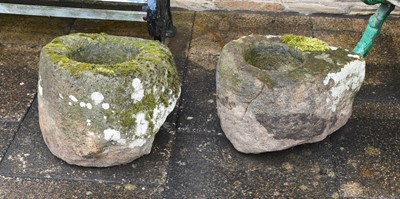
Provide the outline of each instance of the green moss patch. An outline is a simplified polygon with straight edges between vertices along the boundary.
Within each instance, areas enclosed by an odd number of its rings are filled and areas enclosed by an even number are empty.
[[[111,76],[123,75],[148,72],[149,68],[162,63],[160,62],[168,62],[172,63],[173,59],[172,55],[167,48],[157,41],[153,41],[136,38],[114,36],[103,34],[92,34],[78,33],[57,38],[43,48],[43,49],[53,62],[59,64],[59,66],[70,71],[73,76],[78,77],[81,73],[86,72]]]
[[[302,36],[291,34],[286,34],[281,37],[280,36],[281,41],[289,45],[289,47],[299,49],[297,50],[306,51],[325,51],[329,50],[329,45],[324,42],[318,39],[309,37]]]

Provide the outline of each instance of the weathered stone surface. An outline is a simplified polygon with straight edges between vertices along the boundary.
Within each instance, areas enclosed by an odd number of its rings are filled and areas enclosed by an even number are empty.
[[[257,2],[249,1],[251,2],[245,1],[241,1],[221,0],[216,0],[215,2],[216,6],[218,9],[231,10],[246,10],[257,11],[280,12],[284,10],[284,6],[280,3]]]
[[[242,10],[268,12],[297,12],[303,14],[321,13],[332,14],[359,15],[368,15],[374,13],[378,5],[367,5],[359,0],[322,0],[324,1],[316,0],[275,0],[171,0],[171,7],[178,7],[193,10]],[[397,5],[395,9],[390,15],[400,15],[399,3],[400,4],[398,0],[391,0],[390,2]]]
[[[347,14],[346,11],[347,11],[347,7],[346,5],[335,2],[330,3],[330,6],[328,3],[314,2],[316,3],[312,2],[296,1],[298,2],[288,3],[287,4],[287,11],[291,12],[295,12],[307,14],[316,13],[321,13],[342,14]]]
[[[103,34],[74,34],[57,38],[43,48],[41,52],[39,71],[38,96],[39,108],[39,120],[44,139],[53,154],[71,164],[86,166],[103,167],[127,163],[144,155],[150,153],[152,143],[156,134],[168,115],[174,108],[180,93],[180,81],[170,51],[159,42],[129,37],[112,36]]]
[[[193,10],[210,10],[214,8],[215,7],[214,2],[213,0],[200,0],[202,1],[196,0],[172,0],[171,2],[171,6],[174,7],[178,7]]]
[[[343,49],[332,47],[325,51],[302,51],[283,43],[279,37],[273,36],[256,36],[250,35],[228,43],[223,49],[221,53],[216,75],[217,87],[217,105],[222,129],[237,150],[246,153],[258,153],[270,151],[282,150],[296,145],[321,141],[327,136],[338,129],[346,123],[351,114],[353,100],[363,81],[365,74],[365,62]]]

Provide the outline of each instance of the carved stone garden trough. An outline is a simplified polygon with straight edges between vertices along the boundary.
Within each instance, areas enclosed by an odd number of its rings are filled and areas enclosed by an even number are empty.
[[[317,39],[294,35],[272,36],[250,35],[228,43],[222,50],[217,68],[216,80],[217,84],[217,107],[222,129],[228,138],[237,150],[246,153],[257,153],[281,150],[300,144],[318,142],[344,125],[351,115],[353,99],[360,88],[365,76],[365,63],[363,59],[342,48],[330,47],[325,43]]]
[[[169,114],[174,108],[181,91],[181,84],[175,66],[172,55],[168,48],[159,42],[129,37],[122,37],[103,34],[73,34],[56,38],[42,49],[40,58],[38,91],[39,115],[39,121],[44,139],[48,147],[53,154],[71,164],[96,167],[103,167],[127,163],[144,155],[150,153],[154,137]]]

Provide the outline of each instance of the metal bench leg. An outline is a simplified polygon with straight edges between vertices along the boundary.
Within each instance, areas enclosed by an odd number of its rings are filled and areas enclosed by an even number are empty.
[[[173,24],[172,17],[170,9],[170,0],[149,0],[148,2],[147,13],[147,19],[146,17],[149,34],[153,37],[153,38],[162,42],[164,42],[166,37],[172,37],[174,36],[176,32],[176,28]]]

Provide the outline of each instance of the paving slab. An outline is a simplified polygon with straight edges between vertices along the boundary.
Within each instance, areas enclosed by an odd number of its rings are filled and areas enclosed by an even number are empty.
[[[175,130],[174,129],[173,121],[167,120],[167,122],[156,136],[152,150],[150,154],[125,165],[106,168],[87,168],[69,165],[51,154],[44,142],[41,133],[38,121],[38,112],[36,100],[16,135],[14,140],[3,159],[0,169],[0,175],[7,176],[27,177],[36,178],[63,179],[86,180],[107,181],[111,182],[140,184],[141,186],[154,185],[166,185],[167,167],[169,162],[170,152],[174,139]]]
[[[192,37],[192,30],[195,14],[195,12],[189,11],[184,11],[182,12],[172,12],[172,18],[177,31],[175,36],[166,40],[166,44],[172,52],[178,72],[182,81],[185,76],[187,63],[188,51],[189,47]]]
[[[75,181],[65,180],[43,179],[8,177],[0,176],[0,198],[39,198],[43,199],[66,198],[80,198],[84,199],[103,198],[162,198],[162,194],[165,189],[163,186],[142,186],[128,183],[122,184],[109,183],[100,181],[96,182],[92,181]]]
[[[310,19],[313,25],[313,30],[315,31],[340,32],[355,32],[362,33],[365,29],[365,28],[368,23],[368,17],[364,16],[360,17],[360,16],[356,17],[352,16],[348,17],[344,17],[340,15],[336,15],[338,16],[321,16],[311,17]]]
[[[171,161],[171,170],[169,176],[169,188],[167,192],[166,198],[329,198],[338,196],[336,184],[336,176],[330,152],[332,145],[327,141],[309,145],[305,145],[278,152],[266,153],[255,155],[243,154],[236,151],[226,138],[225,136],[218,136],[199,134],[183,134],[177,137]]]
[[[360,100],[361,101],[370,101],[392,103],[400,103],[400,91],[399,87],[400,83],[400,70],[395,69],[391,68],[375,70],[373,69],[379,67],[372,64],[367,64],[367,69],[365,81],[359,92],[356,97],[356,102]]]
[[[145,23],[132,22],[118,21],[99,20],[81,19],[76,19],[73,24],[70,33],[77,33],[81,32],[88,33],[105,33],[113,35],[124,36],[130,36],[135,37],[146,38],[151,39],[147,32],[147,24]]]
[[[18,131],[19,125],[17,122],[5,122],[0,120],[0,164],[6,152],[13,139],[16,132]]]
[[[0,120],[20,121],[23,117],[30,106],[36,93],[37,83],[38,78],[37,76],[39,55],[40,53],[40,46],[34,45],[8,44],[0,44],[0,83],[1,81],[0,98]]]
[[[400,120],[400,104],[398,103],[375,102],[373,101],[355,101],[357,102],[353,104],[353,109],[352,118],[357,119],[361,118],[362,119],[369,119],[373,120],[377,119]]]
[[[395,69],[400,70],[400,53],[398,49],[400,49],[400,34],[390,34],[390,32],[382,32],[377,38],[370,52],[366,58],[366,62],[373,65],[382,70],[391,69]],[[397,27],[400,27],[400,20],[397,20],[396,22]]]
[[[335,160],[337,163],[337,174],[340,190],[340,197],[382,198],[397,198],[400,194],[400,138],[399,134],[400,124],[400,120],[396,119],[378,119],[365,117],[367,118],[352,119],[341,129],[331,136]]]
[[[366,59],[366,74],[365,81],[356,98],[358,100],[365,100],[379,102],[396,103],[400,103],[400,91],[398,88],[400,84],[400,34],[396,35],[384,33],[379,36]],[[397,26],[400,27],[400,20],[397,21]]]
[[[54,38],[58,36],[68,34],[74,19],[57,18],[49,17],[21,16],[23,15],[12,15],[0,14],[0,43],[7,44],[9,43],[14,44],[37,45],[44,45],[50,42]]]

